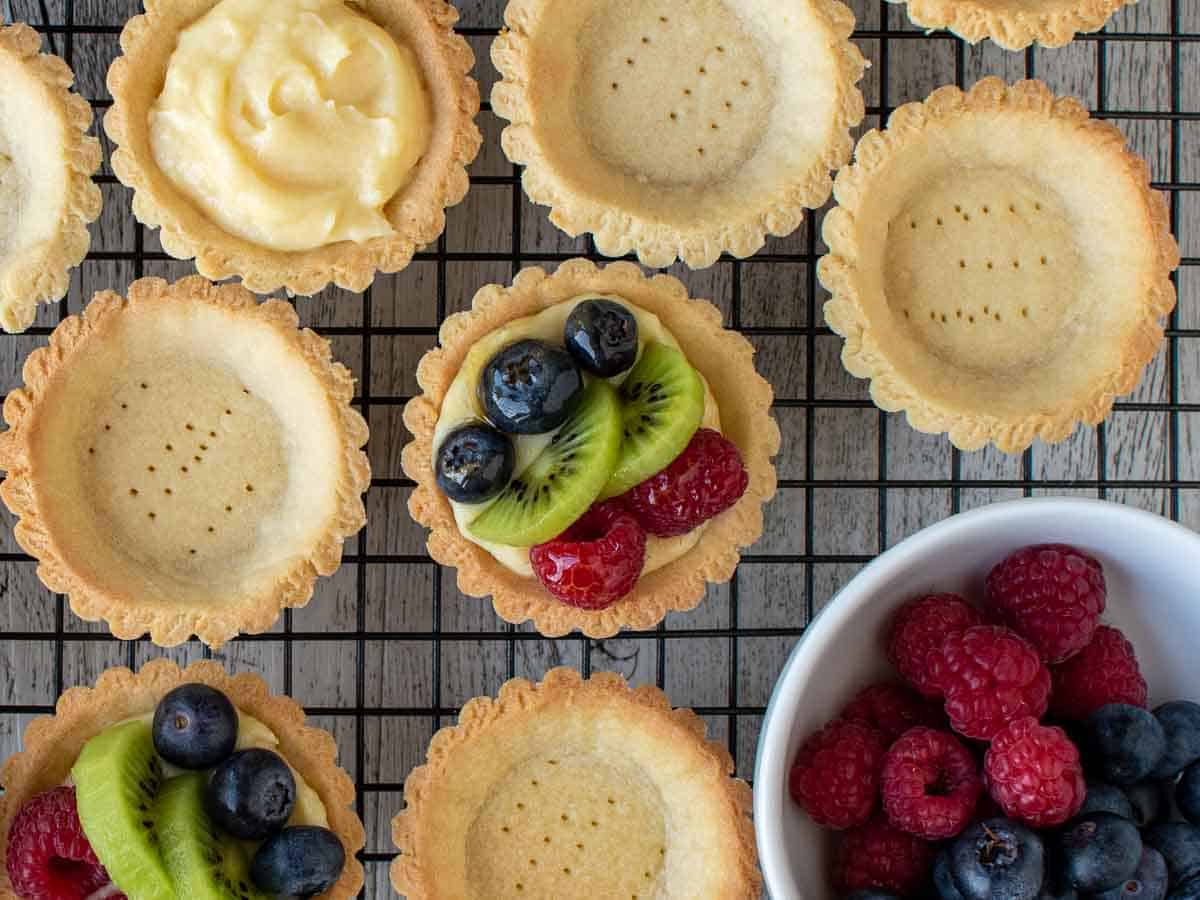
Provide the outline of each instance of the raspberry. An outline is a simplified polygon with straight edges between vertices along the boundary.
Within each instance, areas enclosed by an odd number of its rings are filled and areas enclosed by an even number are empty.
[[[1078,749],[1060,728],[1040,725],[1032,716],[1015,720],[995,735],[985,757],[984,772],[990,794],[1007,816],[1020,820],[1035,828],[1047,828],[1059,825],[1075,815],[1083,804],[1087,790]]]
[[[963,744],[951,734],[924,727],[915,727],[898,739],[886,753],[881,774],[883,806],[892,825],[904,831],[932,841],[941,840],[957,835],[969,822],[983,787],[975,759]]]
[[[837,850],[834,868],[834,883],[839,893],[844,896],[858,890],[875,889],[890,892],[900,896],[911,896],[922,888],[931,868],[933,853],[931,846],[920,838],[891,827],[883,816],[878,816],[866,824],[847,832]]]
[[[879,683],[865,688],[856,695],[841,713],[841,718],[852,721],[858,721],[879,731],[888,742],[894,741],[911,728],[920,725],[935,727],[945,722],[941,712],[909,688],[893,683]]]
[[[933,656],[934,678],[945,689],[945,708],[954,730],[969,738],[989,740],[1014,718],[1029,716],[1040,718],[1048,707],[1051,679],[1034,646],[1014,632],[1001,626],[974,626],[946,639],[939,654]]]
[[[1143,707],[1147,705],[1148,691],[1147,684],[1140,672],[1133,646],[1118,628],[1102,625],[1097,628],[1091,641],[1081,652],[1065,663],[1052,667],[1053,692],[1051,698],[1051,710],[1055,716],[1068,720],[1081,720],[1108,703],[1121,703]]]
[[[878,793],[879,773],[885,750],[884,738],[878,732],[859,723],[835,720],[805,741],[798,753],[789,776],[789,789],[792,797],[818,824],[835,829],[845,829],[865,823],[875,808]]]
[[[535,574],[551,594],[567,605],[589,610],[606,609],[631,591],[641,574],[644,565],[646,536],[636,520],[616,502],[610,501],[594,506],[557,539],[530,548],[530,561]]]
[[[931,698],[940,699],[943,695],[941,688],[931,680],[932,669],[929,658],[940,649],[942,643],[949,635],[982,623],[982,616],[959,595],[946,593],[929,595],[912,600],[903,605],[893,617],[888,638],[887,654],[889,659],[905,679],[921,693]]]
[[[6,866],[11,886],[18,896],[27,900],[81,900],[111,883],[90,845],[79,821],[73,787],[59,787],[31,798],[18,812],[9,829]]]
[[[697,431],[684,451],[665,469],[633,488],[621,498],[647,532],[662,537],[683,535],[733,506],[743,496],[748,484],[748,476],[737,447],[714,430],[701,428]]]
[[[1106,586],[1101,566],[1095,559],[1067,545],[1048,544],[1027,547],[1015,552],[993,568],[986,579],[986,606],[998,623],[1006,625],[1030,641],[1048,664],[1062,662],[1082,650],[1091,640],[1106,605]]]

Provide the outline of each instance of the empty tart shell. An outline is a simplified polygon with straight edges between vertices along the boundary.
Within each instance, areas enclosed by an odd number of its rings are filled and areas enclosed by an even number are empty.
[[[404,422],[414,439],[402,450],[403,471],[417,483],[408,503],[413,519],[430,529],[427,548],[435,561],[458,569],[458,589],[471,596],[491,596],[496,613],[512,624],[530,620],[541,634],[555,637],[577,629],[594,638],[613,636],[622,628],[647,629],[661,621],[669,611],[692,609],[702,600],[708,582],[728,582],[737,567],[741,548],[755,543],[763,529],[762,507],[776,492],[776,474],[771,460],[780,448],[780,431],[770,412],[774,392],[753,366],[754,347],[740,334],[723,328],[720,311],[706,300],[690,299],[683,284],[671,276],[646,277],[636,265],[621,262],[600,268],[585,259],[567,261],[551,276],[538,267],[521,271],[509,288],[488,284],[475,295],[471,310],[448,317],[440,329],[440,346],[424,354],[416,374],[422,393],[405,405]],[[722,434],[737,446],[750,479],[745,493],[733,507],[706,523],[697,545],[676,560],[640,578],[631,593],[604,610],[585,610],[563,604],[552,596],[535,577],[517,574],[461,534],[448,500],[436,484],[433,466],[433,440],[442,402],[469,351],[481,338],[515,320],[531,316],[557,303],[588,293],[613,294],[657,316],[692,364],[706,379],[720,411]]]
[[[523,188],[534,202],[551,207],[550,221],[573,237],[589,231],[599,251],[612,257],[635,251],[644,265],[663,268],[679,258],[694,269],[712,265],[724,250],[743,258],[762,248],[767,234],[788,235],[800,226],[805,209],[822,206],[831,192],[830,172],[847,162],[853,144],[849,132],[864,116],[864,101],[856,85],[867,64],[850,39],[854,15],[836,0],[707,0],[683,4],[669,0],[510,0],[504,15],[508,27],[493,44],[492,59],[503,77],[491,93],[494,111],[509,122],[501,141],[509,160],[525,166]]]
[[[38,303],[52,303],[64,297],[69,287],[70,271],[84,259],[90,244],[88,224],[98,218],[102,205],[101,191],[90,179],[102,163],[99,141],[87,135],[94,119],[88,102],[70,90],[75,77],[66,63],[56,56],[39,53],[43,42],[35,30],[22,22],[9,27],[0,27],[0,82],[5,86],[0,96],[0,327],[9,332],[23,332],[33,323]]]
[[[149,112],[161,92],[178,34],[218,4],[219,0],[146,0],[146,14],[131,18],[120,35],[123,55],[114,61],[106,78],[114,104],[104,118],[105,130],[117,146],[112,155],[112,168],[122,183],[134,189],[133,211],[140,223],[161,228],[160,241],[165,251],[179,259],[195,258],[198,272],[216,281],[237,275],[253,291],[265,294],[284,286],[292,294],[312,295],[332,282],[349,291],[361,291],[371,284],[377,272],[392,273],[407,267],[417,247],[436,241],[445,228],[445,208],[460,203],[470,187],[466,168],[476,156],[482,140],[474,119],[479,109],[478,85],[468,75],[475,58],[467,42],[452,30],[459,13],[444,0],[356,0],[354,7],[414,51],[429,96],[433,116],[430,143],[407,184],[385,205],[384,212],[395,231],[363,242],[343,241],[306,251],[288,252],[270,249],[231,234],[213,223],[168,178],[155,161],[150,143]]]
[[[856,162],[839,173],[834,189],[838,205],[824,220],[824,238],[830,249],[819,265],[820,282],[834,295],[824,308],[828,324],[845,339],[842,361],[853,376],[871,379],[871,399],[885,411],[905,411],[912,427],[928,433],[947,432],[955,446],[971,451],[991,442],[1009,454],[1024,450],[1035,440],[1063,441],[1080,421],[1094,426],[1108,415],[1115,397],[1130,392],[1163,340],[1162,320],[1176,304],[1170,274],[1181,262],[1177,245],[1169,233],[1167,202],[1150,186],[1148,164],[1128,150],[1118,128],[1092,118],[1074,98],[1056,98],[1044,84],[1031,80],[1012,85],[987,77],[966,93],[952,87],[939,88],[925,102],[903,105],[891,115],[886,130],[866,133],[856,151]]]
[[[914,24],[927,29],[947,29],[973,44],[988,38],[1001,47],[1010,50],[1022,50],[1036,42],[1045,47],[1059,47],[1070,43],[1077,33],[1097,32],[1122,6],[1132,4],[1138,0],[888,0],[894,3],[907,3],[907,14]]]
[[[402,854],[392,863],[392,883],[407,900],[515,900],[522,897],[687,898],[749,900],[760,896],[749,786],[733,777],[735,763],[722,745],[705,739],[705,723],[689,709],[672,709],[664,693],[650,685],[631,689],[619,675],[601,672],[584,681],[573,669],[550,670],[540,684],[514,678],[501,687],[497,698],[473,698],[463,707],[457,726],[441,729],[431,741],[426,764],[415,769],[405,781],[405,810],[393,820],[393,837]]]
[[[163,695],[186,683],[202,683],[222,691],[238,709],[265,724],[279,740],[279,753],[316,792],[325,807],[330,829],[342,840],[347,862],[339,880],[322,898],[349,898],[355,896],[364,883],[363,867],[355,857],[365,844],[365,829],[354,811],[355,789],[349,775],[337,765],[337,746],[331,734],[321,729],[305,726],[305,711],[289,697],[272,694],[266,682],[249,672],[231,676],[217,662],[196,662],[184,669],[167,660],[154,660],[135,673],[126,668],[111,668],[102,673],[93,687],[74,687],[61,694],[53,715],[34,718],[24,731],[23,750],[9,757],[0,773],[4,794],[0,799],[0,858],[5,857],[10,824],[23,805],[34,796],[57,787],[66,780],[85,743],[104,730],[127,719],[153,712]],[[6,868],[0,865],[0,895],[13,896]]]
[[[340,564],[343,541],[366,523],[361,495],[370,482],[369,465],[360,448],[367,439],[367,424],[350,405],[354,382],[347,368],[331,360],[329,343],[310,331],[298,329],[295,309],[281,300],[260,303],[239,285],[217,287],[196,275],[171,285],[157,278],[132,283],[127,300],[111,292],[98,293],[81,316],[66,319],[24,364],[25,386],[9,394],[3,407],[9,430],[0,435],[0,467],[8,472],[0,496],[18,519],[14,532],[19,545],[39,560],[38,575],[49,589],[67,594],[73,611],[86,620],[105,620],[116,637],[128,639],[147,633],[160,646],[176,645],[194,634],[214,648],[240,632],[261,632],[272,626],[283,608],[307,604],[318,575],[330,575]]]

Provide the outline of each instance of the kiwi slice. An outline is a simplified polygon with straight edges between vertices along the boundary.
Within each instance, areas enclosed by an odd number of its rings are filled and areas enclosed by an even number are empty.
[[[640,358],[619,389],[623,409],[623,442],[621,456],[616,469],[600,495],[603,500],[622,494],[664,469],[682,453],[701,424],[705,406],[704,383],[680,350],[664,344],[653,341],[645,346]]]
[[[250,863],[239,842],[218,830],[205,810],[204,800],[207,782],[206,773],[196,772],[169,779],[163,786],[155,807],[156,822],[165,865],[175,886],[176,895],[187,900],[265,900],[268,896],[255,887],[249,873]]]
[[[495,501],[467,527],[470,532],[482,540],[518,547],[530,546],[548,541],[558,536],[587,511],[614,470],[621,450],[621,410],[616,390],[604,380],[593,380],[587,387],[574,411],[545,448],[524,471],[512,479]]]
[[[125,895],[143,900],[174,900],[175,892],[162,858],[153,815],[154,802],[163,781],[161,763],[154,749],[150,722],[134,720],[106,729],[85,744],[71,772],[75,786],[79,818],[85,834],[112,881]]]

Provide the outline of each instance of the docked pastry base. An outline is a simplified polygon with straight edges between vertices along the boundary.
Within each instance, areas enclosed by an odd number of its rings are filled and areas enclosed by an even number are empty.
[[[909,18],[916,25],[930,29],[948,29],[973,44],[987,38],[1007,50],[1021,50],[1036,42],[1046,47],[1060,47],[1072,41],[1077,33],[1097,32],[1122,6],[1132,4],[1138,0],[888,0],[894,3],[906,3]]]
[[[473,120],[479,109],[478,84],[467,75],[475,60],[467,41],[453,31],[458,12],[443,0],[356,0],[362,12],[415,52],[429,93],[434,118],[429,148],[406,186],[386,205],[385,212],[395,229],[394,234],[358,243],[346,241],[303,252],[274,251],[234,236],[213,224],[177,189],[156,164],[150,145],[149,114],[165,76],[177,34],[217,4],[217,0],[146,0],[146,14],[130,19],[120,36],[123,55],[115,60],[108,74],[108,86],[115,102],[105,117],[105,129],[115,144],[111,166],[122,183],[134,189],[133,212],[141,223],[160,228],[162,248],[179,259],[195,258],[198,271],[214,281],[237,275],[253,291],[265,294],[282,287],[295,294],[310,295],[332,283],[351,291],[365,290],[377,272],[394,273],[408,265],[417,247],[434,241],[445,229],[445,208],[461,201],[470,186],[466,169],[481,147],[481,136]]]
[[[197,662],[182,670],[167,659],[149,662],[136,674],[125,668],[112,668],[103,673],[92,688],[71,688],[58,699],[54,716],[36,717],[25,730],[22,750],[8,759],[0,773],[5,793],[0,798],[0,860],[5,856],[9,828],[15,815],[30,798],[65,782],[85,743],[105,729],[128,718],[152,712],[166,692],[184,683],[200,682],[222,691],[238,709],[263,722],[279,739],[279,752],[316,792],[325,806],[330,830],[337,834],[346,851],[346,865],[339,880],[323,898],[347,898],[355,896],[364,883],[363,867],[355,857],[365,844],[365,829],[352,808],[356,797],[352,780],[337,764],[337,745],[328,731],[304,726],[304,710],[288,697],[273,695],[261,677],[247,673],[231,676],[216,662]],[[0,865],[0,893],[12,895],[7,873]]]
[[[532,621],[539,632],[553,637],[577,629],[592,637],[609,637],[622,628],[646,629],[660,622],[669,611],[691,609],[699,603],[709,582],[727,582],[736,567],[741,549],[759,538],[763,524],[762,506],[775,494],[776,478],[771,459],[779,450],[780,432],[770,412],[774,392],[754,369],[752,347],[743,336],[722,327],[720,311],[705,300],[689,299],[682,283],[666,275],[647,278],[631,263],[614,263],[602,269],[585,260],[571,260],[550,276],[538,267],[520,272],[509,289],[491,284],[477,292],[471,310],[447,318],[440,331],[440,347],[427,353],[417,368],[422,393],[407,404],[403,418],[414,439],[404,447],[402,462],[405,473],[417,483],[408,503],[414,519],[430,529],[429,552],[437,562],[457,568],[459,590],[473,596],[491,595],[496,612],[508,622]],[[471,347],[484,336],[509,323],[585,293],[613,294],[659,317],[694,367],[704,376],[718,404],[723,435],[737,445],[750,478],[746,492],[733,508],[708,522],[695,548],[662,568],[642,576],[631,593],[605,610],[580,610],[557,601],[535,578],[522,576],[499,564],[487,551],[463,537],[457,526],[449,502],[434,482],[432,442],[443,398]]]
[[[1092,119],[1074,99],[1058,99],[1039,81],[1011,85],[989,77],[966,93],[952,87],[938,89],[923,103],[906,104],[894,112],[885,131],[865,134],[856,151],[856,163],[840,172],[834,189],[839,204],[825,219],[824,236],[830,250],[817,271],[832,297],[824,309],[829,325],[846,339],[842,361],[853,375],[871,379],[871,397],[885,411],[904,411],[917,430],[948,435],[961,449],[977,449],[991,442],[1004,452],[1020,452],[1038,438],[1050,442],[1065,440],[1078,422],[1096,424],[1108,414],[1116,396],[1130,392],[1163,340],[1162,320],[1176,303],[1170,273],[1179,263],[1179,249],[1169,233],[1166,200],[1150,187],[1147,163],[1127,150],[1121,133],[1110,124]]]
[[[67,318],[51,335],[49,347],[32,352],[24,367],[25,386],[7,397],[3,411],[11,428],[0,437],[0,464],[8,473],[0,495],[19,520],[14,531],[19,544],[39,561],[38,576],[52,590],[65,594],[82,619],[104,619],[117,637],[132,638],[147,632],[160,646],[181,643],[193,633],[214,647],[240,632],[261,632],[272,626],[283,608],[307,603],[318,575],[330,575],[340,564],[343,541],[366,522],[361,495],[369,483],[365,420],[350,406],[354,384],[349,370],[332,360],[328,343],[310,331],[298,330],[295,310],[282,300],[261,303],[238,285],[218,287],[195,275],[173,285],[147,278],[131,285],[127,301],[112,293],[99,294],[80,317]]]
[[[506,29],[492,45],[492,59],[503,77],[491,94],[495,112],[509,121],[501,140],[508,159],[526,166],[523,187],[533,201],[551,207],[550,220],[572,237],[590,231],[600,252],[613,256],[636,252],[644,265],[663,268],[679,258],[694,268],[712,265],[724,250],[743,258],[762,248],[767,234],[786,235],[798,228],[805,208],[819,207],[830,195],[830,173],[850,157],[849,129],[864,117],[863,99],[856,85],[867,64],[849,39],[855,19],[848,8],[835,0],[799,0],[783,8],[768,0],[722,0],[685,6],[666,0],[510,0],[505,12]]]
[[[0,29],[0,80],[5,86],[0,102],[0,327],[9,332],[22,332],[33,323],[38,303],[52,303],[64,297],[69,287],[70,271],[84,259],[90,243],[88,224],[98,218],[102,203],[100,189],[90,180],[102,162],[99,142],[86,134],[92,123],[92,110],[87,101],[69,90],[75,77],[63,59],[40,52],[43,40],[30,26],[21,23]],[[39,174],[34,187],[29,185],[28,160],[33,157]],[[20,222],[24,231],[34,230],[34,236],[3,233]]]
[[[619,675],[601,672],[585,682],[570,669],[553,669],[539,685],[519,678],[502,685],[497,699],[477,698],[464,705],[458,724],[435,734],[425,764],[411,772],[405,783],[406,809],[393,821],[393,837],[402,854],[392,863],[392,885],[410,900],[442,898],[615,897],[707,898],[725,900],[758,898],[761,882],[756,866],[749,786],[733,777],[733,760],[721,745],[704,739],[705,723],[688,709],[672,710],[664,694],[650,685],[631,690]]]

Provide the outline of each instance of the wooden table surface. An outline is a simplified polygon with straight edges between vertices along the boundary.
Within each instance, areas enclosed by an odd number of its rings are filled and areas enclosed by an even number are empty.
[[[1151,164],[1154,180],[1170,193],[1185,264],[1178,276],[1180,300],[1167,343],[1136,390],[1100,429],[1079,430],[1066,443],[1011,458],[993,451],[957,454],[943,437],[917,434],[899,417],[880,414],[839,363],[841,341],[824,327],[812,263],[824,249],[810,222],[793,236],[768,242],[769,260],[723,261],[703,272],[672,268],[696,296],[712,298],[757,346],[759,370],[775,385],[784,444],[776,465],[784,486],[768,509],[766,532],[729,586],[714,587],[698,610],[669,617],[664,631],[603,641],[545,639],[497,620],[488,602],[464,597],[425,555],[423,531],[408,517],[400,453],[407,436],[400,417],[420,356],[433,345],[439,316],[465,307],[479,285],[508,281],[521,266],[555,264],[592,248],[587,240],[568,240],[524,196],[498,144],[502,124],[485,103],[495,76],[487,52],[502,12],[503,0],[458,0],[464,30],[475,50],[485,105],[479,119],[485,139],[466,202],[450,211],[445,237],[399,275],[381,277],[367,297],[334,290],[296,302],[303,321],[332,337],[336,355],[355,370],[372,434],[369,449],[375,480],[367,499],[369,525],[347,548],[347,561],[334,577],[322,580],[311,603],[262,637],[232,642],[214,656],[234,670],[253,670],[292,695],[338,737],[344,765],[359,782],[370,898],[388,896],[389,820],[400,807],[402,783],[432,734],[470,696],[492,693],[511,674],[536,678],[554,664],[620,672],[637,682],[658,682],[676,704],[699,707],[715,736],[728,741],[742,775],[751,776],[761,715],[776,675],[808,618],[875,554],[955,511],[1032,493],[1101,496],[1172,516],[1200,530],[1200,4],[1193,0],[1145,0],[1116,16],[1101,41],[1092,36],[1060,49],[1013,53],[915,32],[901,8],[876,0],[854,0],[861,49],[873,64],[862,82],[870,114],[861,130],[878,125],[880,114],[949,82],[969,85],[984,75],[1035,76],[1110,116]],[[15,546],[6,512],[0,552],[0,758],[19,748],[21,731],[34,713],[46,711],[64,687],[91,682],[107,666],[140,664],[163,654],[184,663],[205,655],[197,642],[166,652],[144,641],[117,643],[102,626],[82,623],[37,581],[34,565]],[[122,290],[141,274],[180,278],[194,269],[161,254],[155,232],[137,226],[129,211],[130,193],[110,176],[105,139],[104,214],[93,230],[92,255],[77,272],[63,308],[44,308],[32,334],[0,337],[0,389],[18,386],[23,359],[61,318],[100,289]],[[53,48],[73,61],[80,89],[101,111],[106,104],[105,71],[117,51],[119,27],[141,8],[136,0],[7,0],[16,19],[51,24]]]

